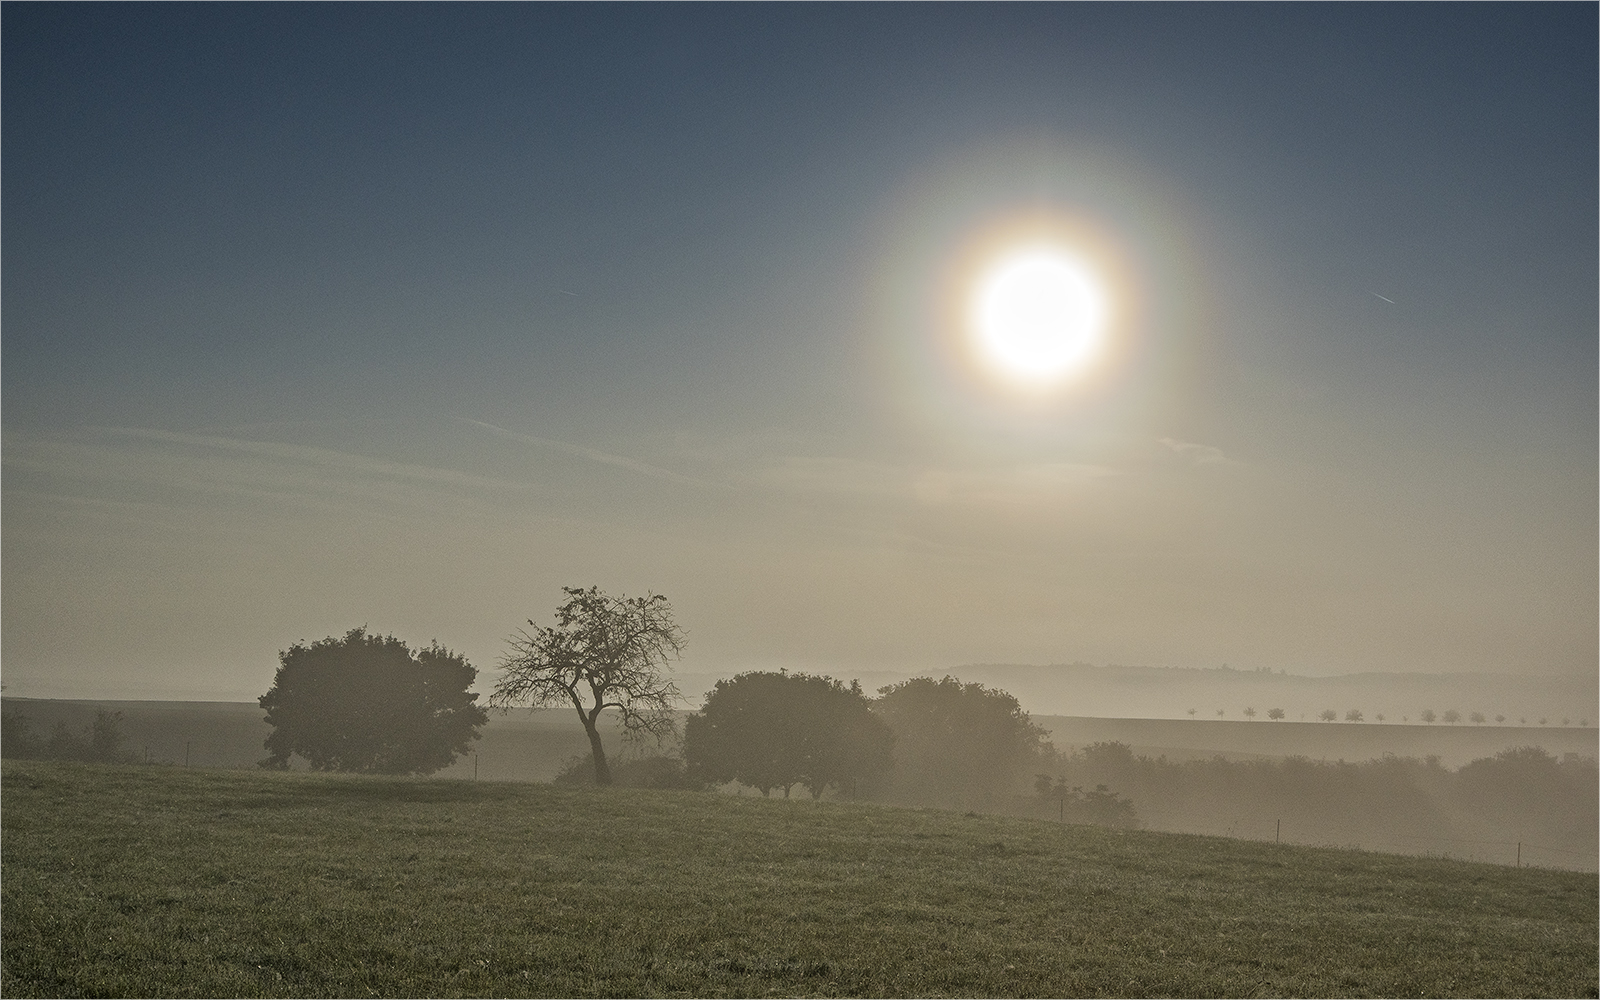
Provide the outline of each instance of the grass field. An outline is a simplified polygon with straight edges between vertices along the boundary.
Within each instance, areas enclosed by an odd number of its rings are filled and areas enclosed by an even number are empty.
[[[8,996],[651,995],[1597,996],[1597,886],[1594,876],[1429,859],[838,803],[534,785],[13,762],[4,763],[0,990]]]

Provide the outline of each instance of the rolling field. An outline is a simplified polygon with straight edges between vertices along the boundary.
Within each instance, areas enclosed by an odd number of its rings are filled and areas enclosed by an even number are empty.
[[[4,765],[0,990],[7,995],[572,995],[1026,995],[1597,996],[1597,888],[1594,876],[1419,858],[827,802],[767,800],[694,793],[7,761]]]

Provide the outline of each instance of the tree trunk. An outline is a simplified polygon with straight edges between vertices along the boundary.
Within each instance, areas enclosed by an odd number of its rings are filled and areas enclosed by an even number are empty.
[[[596,785],[609,786],[614,782],[603,748],[596,720],[583,716],[584,723],[591,746],[592,759],[594,764]]]

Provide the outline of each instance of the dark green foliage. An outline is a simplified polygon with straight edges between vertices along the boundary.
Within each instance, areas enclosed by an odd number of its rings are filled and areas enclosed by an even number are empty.
[[[921,677],[883,689],[873,709],[887,723],[894,736],[894,770],[888,796],[896,801],[961,808],[994,808],[1009,801],[1054,754],[1045,730],[1031,722],[1013,695],[975,683],[963,683],[948,676],[938,681]]]
[[[395,778],[7,762],[0,842],[0,995],[36,996],[1595,996],[1597,896],[1594,876],[1449,861],[864,805],[675,792]]]
[[[519,630],[512,637],[489,705],[500,709],[522,704],[537,707],[570,706],[575,709],[589,739],[596,784],[612,784],[612,774],[599,732],[599,721],[606,710],[615,710],[628,737],[663,739],[676,731],[676,720],[671,713],[681,696],[669,676],[669,660],[680,654],[687,642],[664,595],[631,598],[608,595],[592,585],[589,589],[564,587],[568,600],[557,609],[555,626],[540,626],[529,619],[533,632]]]
[[[370,635],[358,627],[341,638],[328,638],[308,646],[297,644],[280,654],[280,666],[271,689],[258,700],[274,730],[264,743],[270,753],[261,766],[284,769],[295,754],[308,760],[313,770],[390,774],[427,774],[449,765],[466,750],[487,718],[486,710],[474,705],[477,695],[468,691],[477,673],[464,657],[434,643],[413,653],[405,643],[391,636]]]
[[[704,785],[736,781],[767,793],[780,787],[787,798],[794,784],[804,785],[816,799],[829,787],[853,793],[859,781],[870,781],[889,770],[893,737],[885,723],[876,715],[857,682],[847,687],[831,677],[754,671],[717,682],[700,712],[687,719],[684,752],[691,778]]]

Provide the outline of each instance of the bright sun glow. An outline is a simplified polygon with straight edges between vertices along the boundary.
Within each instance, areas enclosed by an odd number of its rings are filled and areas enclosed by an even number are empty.
[[[1014,251],[1001,257],[981,276],[970,304],[970,329],[983,360],[997,373],[1018,384],[1039,388],[1056,384],[1081,371],[1092,360],[1103,338],[1108,313],[1106,296],[1089,271],[1073,257],[1051,246],[1037,246]]]

